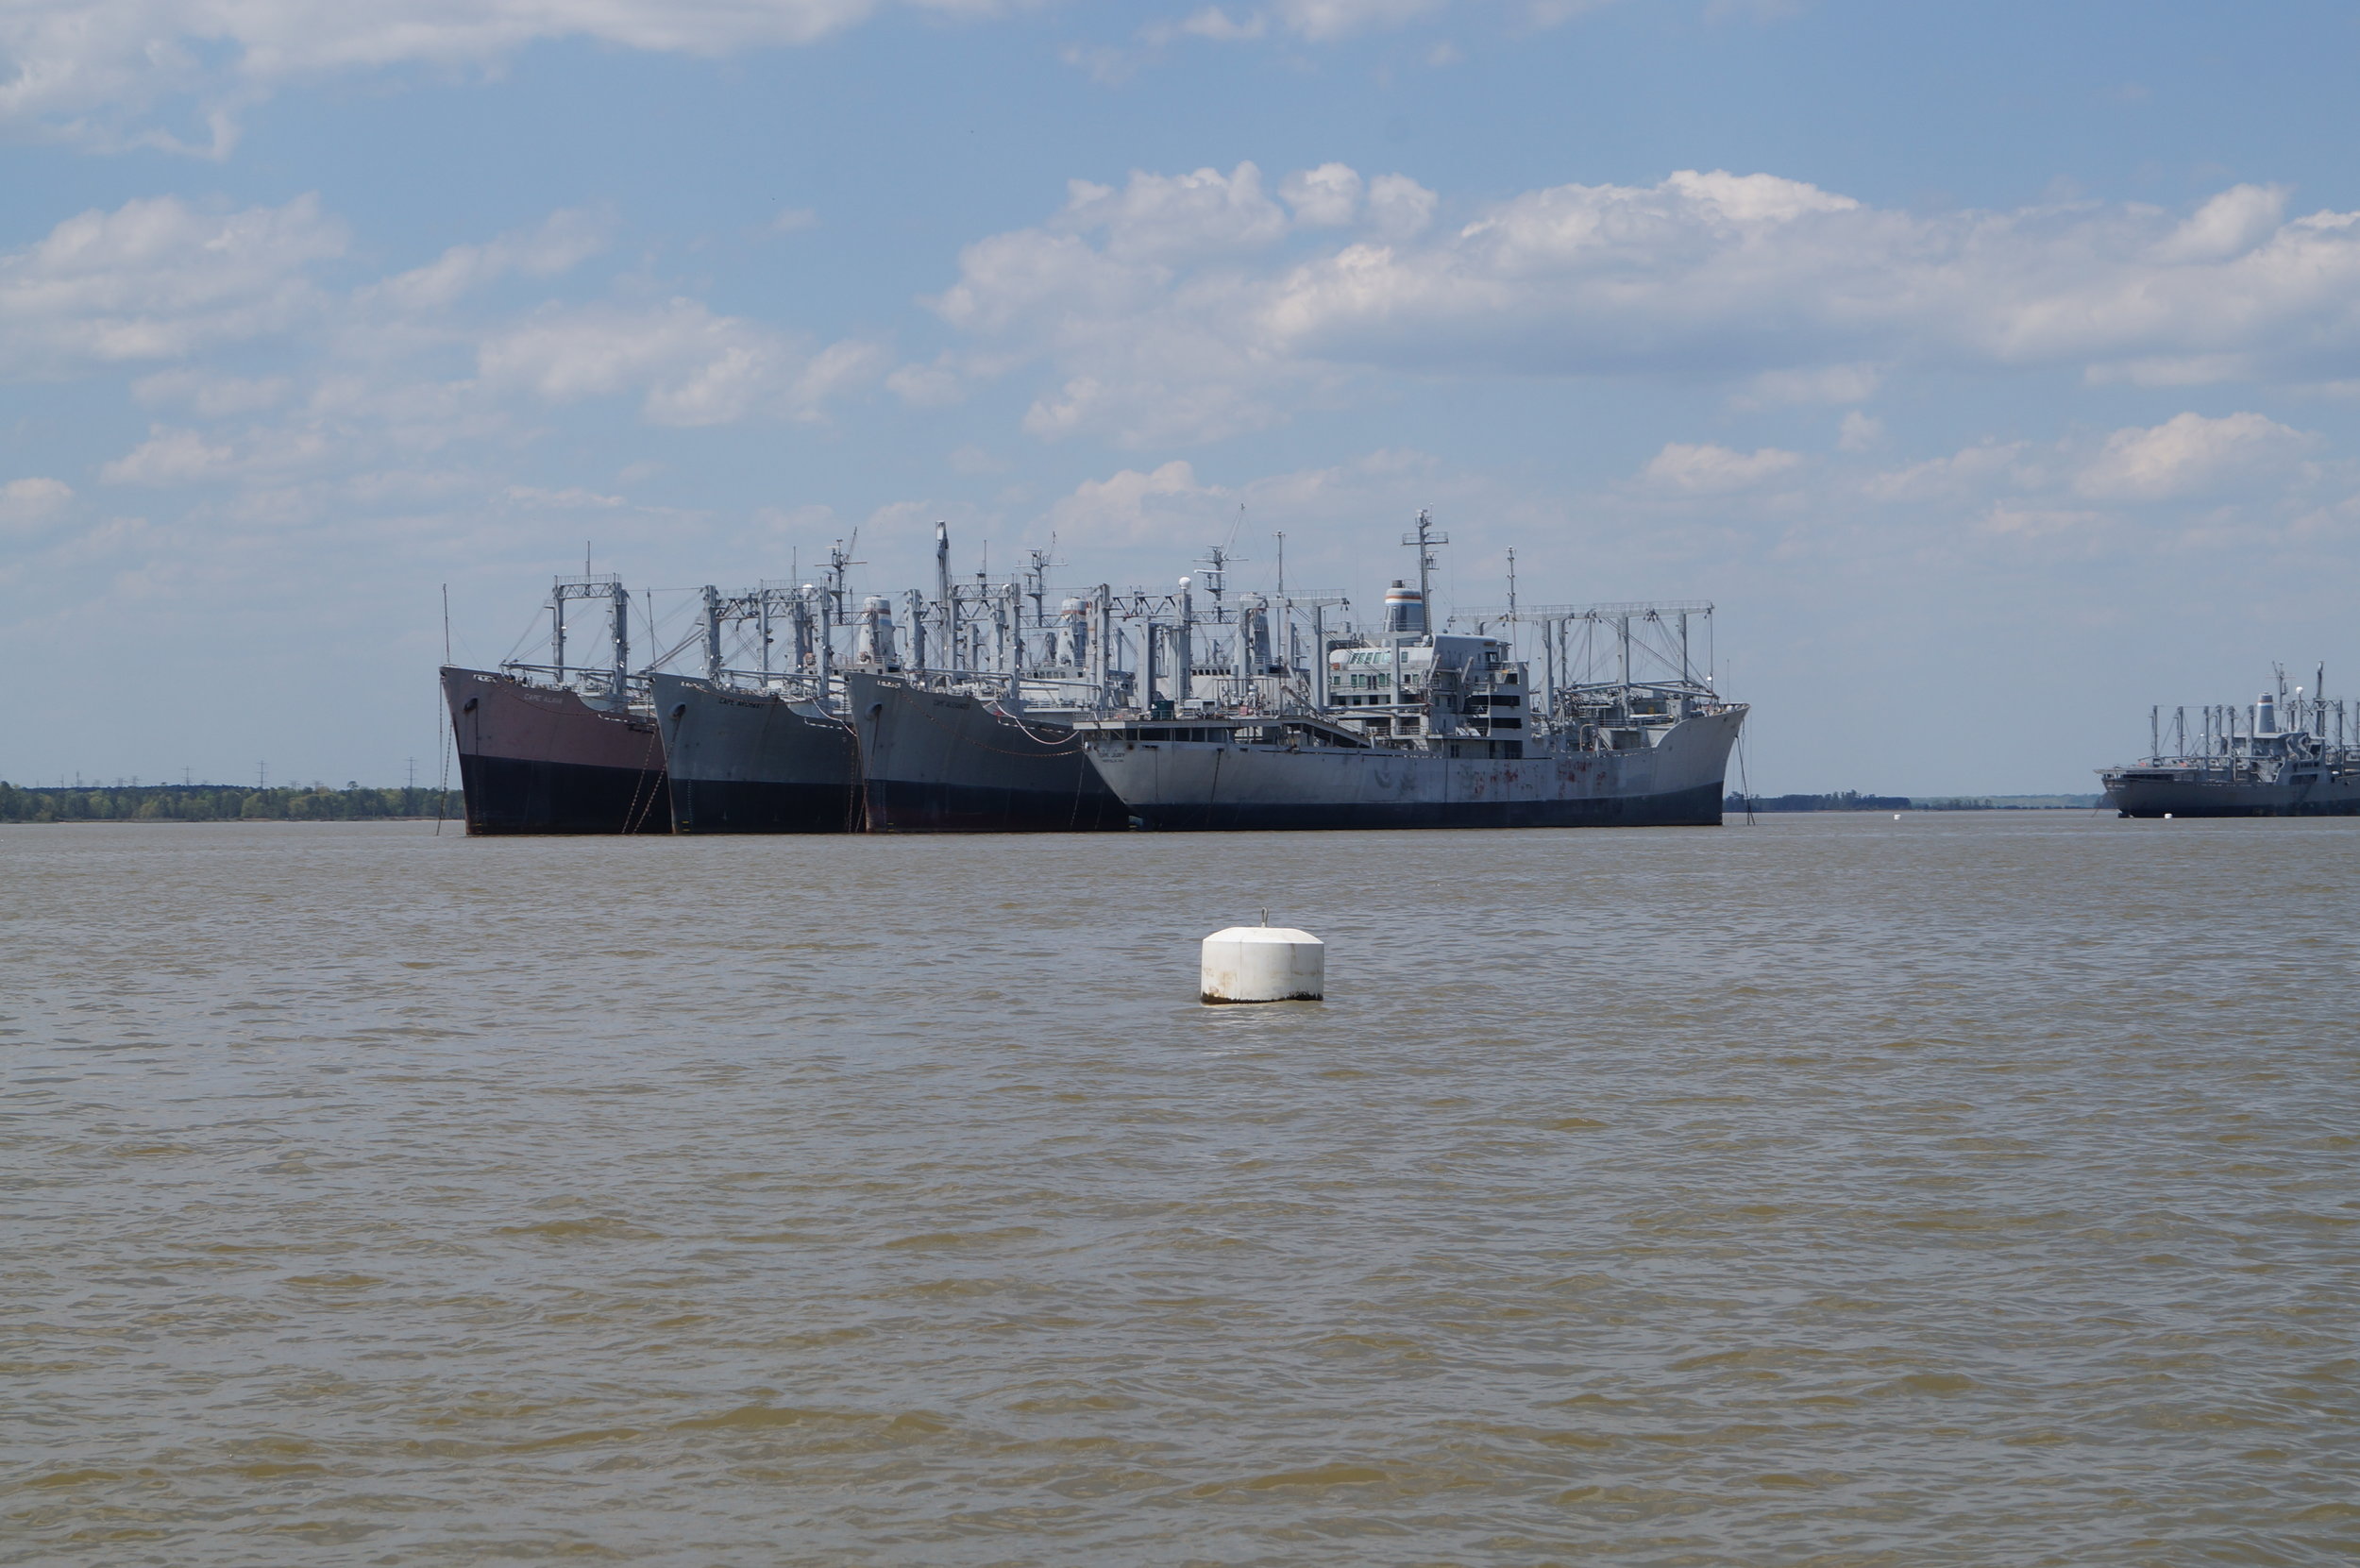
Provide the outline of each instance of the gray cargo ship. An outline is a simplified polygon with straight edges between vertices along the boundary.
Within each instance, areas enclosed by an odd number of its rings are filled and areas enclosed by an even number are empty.
[[[2281,667],[2272,691],[2265,691],[2250,704],[2200,706],[2192,730],[2187,707],[2176,708],[2167,730],[2161,708],[2150,710],[2150,753],[2142,763],[2100,770],[2106,799],[2123,818],[2177,818],[2360,815],[2360,747],[2352,744],[2347,702],[2324,700],[2317,683],[2307,698],[2299,686],[2289,692]]]
[[[710,584],[703,588],[700,633],[705,649],[702,679],[650,671],[651,699],[665,735],[674,830],[685,834],[843,833],[859,827],[858,748],[835,703],[831,670],[834,633],[841,619],[848,552],[838,544],[818,584],[765,584],[747,594],[726,597]],[[725,655],[733,631],[752,633],[755,669],[731,669]],[[863,652],[873,653],[882,599],[870,599],[861,628]],[[783,637],[788,668],[772,668]],[[890,616],[883,621],[889,645]]]
[[[1122,804],[1102,781],[1070,714],[1026,712],[1008,697],[917,683],[904,678],[850,669],[841,678],[860,747],[862,792],[868,831],[886,833],[1068,832],[1121,830],[1129,824]]]
[[[784,689],[738,688],[707,680],[658,673],[650,677],[666,757],[672,826],[681,833],[844,833],[859,826],[858,753],[848,724],[813,700],[796,699]]]
[[[1720,700],[1690,661],[1691,620],[1710,621],[1710,605],[1625,605],[1508,612],[1502,618],[1536,629],[1548,656],[1541,683],[1502,636],[1435,632],[1429,623],[1431,548],[1440,543],[1424,513],[1407,544],[1418,549],[1420,583],[1395,582],[1388,594],[1385,633],[1327,644],[1308,705],[1297,710],[1286,692],[1240,689],[1226,705],[1193,698],[1175,705],[1172,720],[1099,725],[1091,742],[1097,768],[1138,826],[1155,830],[1523,827],[1719,824],[1726,766],[1747,709]],[[1608,679],[1586,679],[1602,654],[1611,663]]]
[[[935,600],[910,595],[907,650],[900,646],[885,599],[868,600],[853,661],[838,676],[844,707],[858,742],[863,821],[868,831],[882,833],[1087,832],[1122,829],[1128,818],[1089,761],[1077,722],[1102,713],[1116,688],[1103,636],[1109,596],[1103,588],[1094,597],[1095,617],[1070,599],[1052,616],[1047,602],[1048,552],[1036,550],[1023,582],[955,583],[951,576],[947,527],[936,525]]]

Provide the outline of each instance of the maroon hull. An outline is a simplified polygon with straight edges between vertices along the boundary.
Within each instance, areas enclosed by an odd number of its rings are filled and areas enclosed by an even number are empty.
[[[595,709],[571,690],[532,686],[504,675],[446,666],[441,673],[459,749],[468,833],[476,835],[554,834],[613,834],[670,831],[670,803],[660,733],[652,718]]]

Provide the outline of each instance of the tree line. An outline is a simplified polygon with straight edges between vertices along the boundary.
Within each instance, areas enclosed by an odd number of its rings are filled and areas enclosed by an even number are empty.
[[[1911,798],[1874,796],[1846,791],[1833,794],[1795,794],[1766,797],[1729,793],[1725,800],[1725,813],[1758,812],[1896,811],[1913,809]]]
[[[461,792],[426,786],[375,788],[350,784],[339,789],[319,785],[250,788],[217,784],[168,784],[59,787],[19,786],[0,780],[0,823],[78,821],[373,820],[461,816]]]

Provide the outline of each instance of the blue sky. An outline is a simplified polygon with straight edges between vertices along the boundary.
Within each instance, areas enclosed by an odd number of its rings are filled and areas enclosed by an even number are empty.
[[[1461,605],[1495,605],[1511,545],[1528,599],[1715,599],[1725,689],[1756,702],[1747,766],[1757,787],[1930,793],[2074,789],[2143,745],[2148,704],[2248,698],[2276,659],[2360,685],[2351,611],[2360,514],[2360,176],[2350,160],[2360,24],[2348,7],[1333,0],[1205,8],[840,0],[25,0],[0,17],[0,651],[14,672],[0,777],[397,779],[432,765],[443,583],[461,659],[497,660],[584,546],[674,614],[695,585],[785,578],[857,527],[864,588],[920,582],[935,518],[949,518],[962,566],[1051,542],[1070,582],[1166,581],[1231,538],[1262,578],[1285,531],[1290,581],[1376,599],[1420,505],[1450,531],[1446,590]]]

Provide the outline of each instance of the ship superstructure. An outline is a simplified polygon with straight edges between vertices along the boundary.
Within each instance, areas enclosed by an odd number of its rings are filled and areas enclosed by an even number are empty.
[[[2322,666],[2308,695],[2298,685],[2289,690],[2283,666],[2275,667],[2274,688],[2261,692],[2250,705],[2204,705],[2194,710],[2177,706],[2166,723],[2162,708],[2150,709],[2150,752],[2138,764],[2100,770],[2107,799],[2124,818],[2360,815],[2360,733],[2353,733],[2348,701],[2324,700]]]

